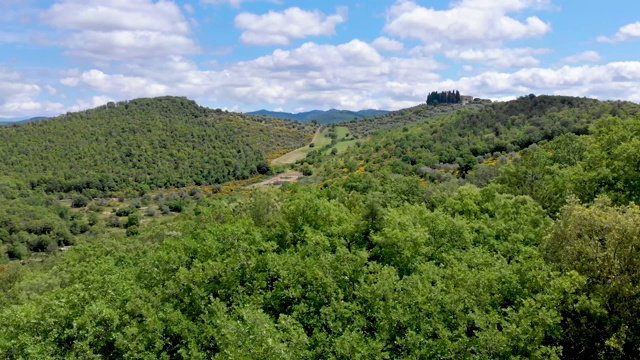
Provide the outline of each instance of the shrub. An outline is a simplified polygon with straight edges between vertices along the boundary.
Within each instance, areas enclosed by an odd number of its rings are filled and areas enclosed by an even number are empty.
[[[73,197],[72,202],[72,206],[75,208],[80,208],[84,207],[88,205],[90,201],[90,199],[83,195],[77,195]]]
[[[170,211],[179,213],[183,211],[186,206],[186,204],[184,201],[180,200],[174,200],[176,201],[171,201],[166,204]]]
[[[140,222],[140,218],[138,214],[130,214],[132,215],[128,216],[127,221],[124,226],[125,226],[125,228],[135,227],[139,226]]]
[[[114,215],[110,217],[109,217],[106,223],[107,226],[110,227],[120,227],[120,221],[118,217],[119,216]]]
[[[146,216],[150,217],[154,217],[156,214],[156,209],[150,206],[146,209],[145,214]]]
[[[262,161],[257,164],[257,172],[262,175],[269,173],[270,169],[270,167],[268,163],[264,161]]]
[[[30,254],[29,249],[24,244],[20,243],[14,243],[9,247],[7,251],[7,255],[12,259],[16,259],[21,260],[27,258]]]
[[[117,210],[115,214],[116,216],[121,217],[128,216],[136,212],[137,210],[135,207],[131,206],[126,206],[128,207],[124,207]]]
[[[136,226],[130,226],[132,227],[128,227],[126,231],[126,236],[131,237],[129,236],[134,236],[139,235],[140,232],[138,227]]]

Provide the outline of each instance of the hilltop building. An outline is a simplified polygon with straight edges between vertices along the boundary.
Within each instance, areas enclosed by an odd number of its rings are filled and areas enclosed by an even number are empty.
[[[467,105],[473,102],[474,99],[473,96],[461,95],[460,97],[460,101],[462,105]]]

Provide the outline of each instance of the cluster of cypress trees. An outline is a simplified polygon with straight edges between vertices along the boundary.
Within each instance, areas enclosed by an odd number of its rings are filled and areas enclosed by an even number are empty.
[[[427,105],[435,105],[444,103],[449,104],[455,104],[461,102],[461,96],[459,90],[454,91],[432,92],[428,95],[427,100]]]

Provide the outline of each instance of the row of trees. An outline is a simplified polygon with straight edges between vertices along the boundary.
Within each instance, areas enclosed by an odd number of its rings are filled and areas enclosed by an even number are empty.
[[[436,91],[429,93],[426,104],[430,105],[447,104],[456,104],[461,102],[461,96],[458,90],[448,91],[436,92]]]

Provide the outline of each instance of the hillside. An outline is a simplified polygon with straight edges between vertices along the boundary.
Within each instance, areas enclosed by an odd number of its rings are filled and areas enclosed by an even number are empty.
[[[215,184],[248,177],[257,173],[257,165],[284,152],[301,146],[311,139],[314,130],[311,125],[269,118],[258,121],[249,116],[204,108],[185,98],[163,97],[151,99],[139,99],[102,106],[98,108],[39,121],[0,128],[0,170],[5,176],[30,182],[34,187],[43,186],[48,192],[93,190],[105,193],[131,188],[144,189],[194,184]]]
[[[640,106],[627,102],[603,102],[591,99],[560,96],[521,97],[511,102],[495,103],[479,107],[465,107],[457,111],[435,117],[427,117],[428,106],[420,106],[389,114],[382,118],[344,124],[355,134],[370,131],[380,131],[368,142],[364,142],[362,146],[345,155],[345,158],[364,159],[364,167],[373,172],[384,170],[400,174],[417,174],[448,163],[464,174],[470,170],[478,163],[497,154],[506,154],[517,151],[544,140],[550,140],[565,133],[587,134],[591,125],[600,119],[611,116],[634,117],[640,112]],[[415,121],[414,125],[406,125],[401,129],[397,128],[398,121],[393,122],[395,130],[381,132],[381,121],[389,118],[411,119],[404,123]],[[371,130],[363,130],[366,124],[372,124]]]
[[[378,115],[372,117],[355,119],[346,119],[337,125],[347,127],[353,135],[357,138],[365,137],[377,131],[382,131],[395,129],[410,125],[419,123],[428,119],[448,114],[465,108],[470,109],[480,108],[485,105],[481,103],[467,105],[455,104],[443,104],[436,106],[422,104],[409,108]]]
[[[332,125],[323,130],[325,138],[295,165],[307,175],[300,182],[240,191],[206,191],[194,186],[172,192],[166,189],[129,200],[74,198],[70,209],[41,188],[0,177],[0,237],[9,257],[0,252],[0,357],[11,359],[81,358],[222,359],[640,359],[640,197],[640,105],[627,102],[614,102],[572,97],[532,95],[508,102],[457,109],[419,106],[377,119],[356,134],[348,127]],[[186,123],[226,124],[233,121],[252,131],[253,125],[304,134],[305,125],[210,111],[181,98],[141,99],[133,108],[160,117],[166,104],[185,106]],[[127,104],[116,104],[89,112],[91,120]],[[253,150],[268,146],[257,141],[262,135],[252,135]],[[71,167],[54,152],[49,162]],[[222,135],[244,137],[227,126]],[[123,146],[110,149],[121,156],[130,150]],[[425,117],[428,112],[442,110],[437,117]],[[168,216],[148,213],[156,207]],[[240,156],[252,155],[240,145]],[[25,181],[38,174],[23,172]],[[184,134],[183,125],[172,130]]]
[[[361,119],[383,115],[388,113],[388,111],[382,110],[361,110],[356,112],[352,111],[331,109],[326,111],[316,110],[298,113],[275,112],[266,110],[262,110],[246,113],[249,115],[264,115],[282,119],[286,119],[302,121],[316,121],[320,124],[328,124],[349,121],[355,119]]]

